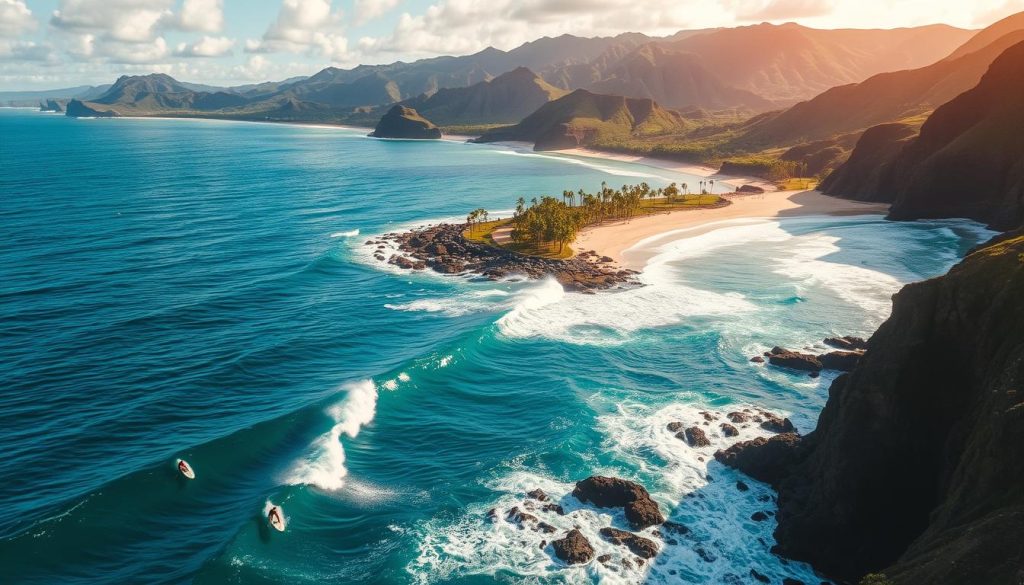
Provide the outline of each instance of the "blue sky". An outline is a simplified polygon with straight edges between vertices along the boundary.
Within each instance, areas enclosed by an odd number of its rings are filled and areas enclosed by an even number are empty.
[[[583,36],[612,35],[631,30],[661,36],[683,29],[793,21],[820,28],[888,28],[941,22],[967,28],[979,28],[1013,12],[1024,10],[1023,0],[437,0],[0,0],[0,90],[53,88],[110,82],[120,75],[161,71],[187,81],[225,85],[309,75],[329,65],[344,67],[414,59],[444,54],[470,54],[491,45],[506,50],[535,38],[569,33]]]

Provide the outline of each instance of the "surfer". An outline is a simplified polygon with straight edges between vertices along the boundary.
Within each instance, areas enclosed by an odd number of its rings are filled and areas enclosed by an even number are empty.
[[[194,472],[190,466],[186,461],[182,459],[178,459],[177,464],[177,470],[185,477],[189,479],[194,479],[195,477]]]
[[[284,531],[284,523],[280,513],[280,507],[276,506],[272,506],[267,515],[268,521],[276,530],[280,531]]]

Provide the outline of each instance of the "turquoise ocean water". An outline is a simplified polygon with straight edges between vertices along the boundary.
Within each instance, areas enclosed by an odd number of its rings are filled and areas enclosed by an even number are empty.
[[[519,152],[498,146],[374,140],[342,129],[186,120],[79,120],[24,110],[0,110],[0,453],[0,564],[8,583],[615,583],[748,583],[752,567],[778,583],[786,576],[813,582],[810,568],[771,556],[773,521],[751,522],[752,512],[773,509],[766,486],[736,491],[737,474],[713,462],[713,451],[731,443],[710,427],[712,447],[691,449],[664,428],[669,421],[700,422],[700,412],[758,406],[789,415],[803,432],[812,429],[832,376],[813,379],[753,365],[748,358],[774,345],[812,346],[829,334],[869,335],[890,311],[890,296],[904,283],[938,275],[989,233],[969,221],[891,223],[874,216],[735,221],[703,235],[661,245],[636,289],[590,296],[565,294],[555,282],[498,282],[402,272],[375,263],[364,241],[386,231],[459,216],[476,207],[508,212],[516,198],[646,180],[653,185],[699,180],[648,167]],[[601,541],[598,528],[624,525],[621,513],[585,509],[569,495],[574,481],[599,472],[645,483],[668,516],[692,529],[685,538],[657,538],[662,553],[640,568],[622,568],[623,549]],[[570,515],[538,514],[561,530],[579,526],[613,563],[566,568],[540,543],[549,536],[485,518],[489,508],[522,505],[525,492],[537,486],[561,501]],[[269,532],[262,518],[270,502],[284,506],[286,532]],[[173,471],[177,456],[191,461],[198,478],[187,483]],[[748,427],[740,439],[763,433]]]

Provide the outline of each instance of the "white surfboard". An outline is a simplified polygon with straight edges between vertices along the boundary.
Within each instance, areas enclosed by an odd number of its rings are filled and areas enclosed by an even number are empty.
[[[176,459],[176,467],[179,472],[185,477],[189,479],[195,479],[195,475],[194,471],[189,464],[185,460],[181,459]]]
[[[281,532],[285,530],[286,526],[283,512],[279,506],[275,505],[270,508],[267,514],[267,518],[270,525],[277,530]]]

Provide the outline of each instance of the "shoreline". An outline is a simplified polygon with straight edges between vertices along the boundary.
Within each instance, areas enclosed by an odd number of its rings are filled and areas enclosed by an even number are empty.
[[[628,221],[594,226],[583,230],[572,245],[577,250],[593,250],[598,256],[611,258],[615,264],[625,269],[641,271],[650,258],[656,255],[658,244],[678,239],[682,232],[687,232],[687,238],[716,229],[719,224],[732,220],[766,220],[788,217],[827,215],[831,216],[882,214],[888,210],[888,204],[866,203],[832,197],[816,191],[776,191],[762,194],[724,195],[731,205],[713,208],[685,210],[636,218]]]

